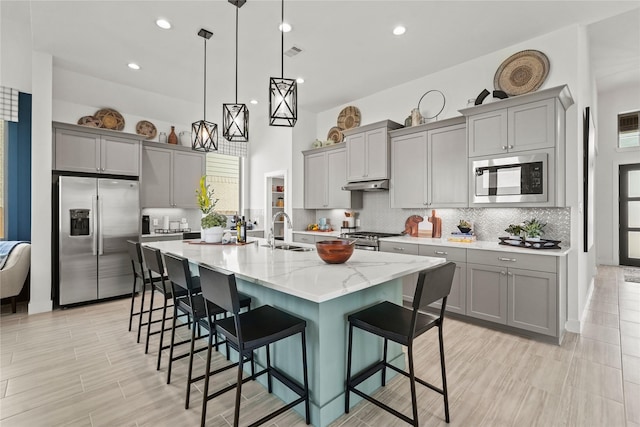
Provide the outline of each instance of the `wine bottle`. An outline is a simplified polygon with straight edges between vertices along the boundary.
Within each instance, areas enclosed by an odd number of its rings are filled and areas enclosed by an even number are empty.
[[[237,242],[240,243],[242,243],[242,236],[241,232],[242,224],[241,220],[239,216],[237,216],[236,223]]]
[[[244,216],[242,216],[241,234],[243,243],[246,243],[246,234],[247,226],[246,221]]]

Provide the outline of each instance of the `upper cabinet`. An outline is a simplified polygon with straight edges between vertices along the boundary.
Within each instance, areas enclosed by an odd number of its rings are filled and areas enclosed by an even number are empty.
[[[466,131],[465,120],[462,116],[455,118],[390,132],[391,138],[391,171],[390,196],[392,208],[468,207],[468,176]]]
[[[469,150],[469,157],[476,157],[536,150],[555,147],[558,142],[564,143],[564,133],[565,111],[573,102],[567,86],[561,86],[486,104],[461,110],[459,111],[467,117],[467,126]]]
[[[389,178],[389,137],[388,132],[403,126],[390,120],[386,120],[363,126],[343,131],[347,150],[347,181],[352,182],[376,180]]]
[[[106,174],[136,176],[140,175],[140,136],[127,134],[119,132],[61,123],[53,123],[54,141],[53,170],[68,171],[98,174]]]
[[[185,147],[149,142],[145,142],[142,151],[142,169],[140,189],[141,208],[198,208],[195,192],[198,187],[201,176],[206,173],[205,162],[205,154],[193,151]]]
[[[347,154],[345,146],[342,144],[314,150],[303,151],[304,159],[304,208],[309,209],[336,209],[359,208],[362,204],[362,192],[342,191],[342,187],[347,181]]]

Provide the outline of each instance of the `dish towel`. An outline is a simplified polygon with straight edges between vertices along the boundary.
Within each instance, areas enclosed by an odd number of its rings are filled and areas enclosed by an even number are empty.
[[[30,243],[25,241],[0,241],[0,269],[4,268],[5,263],[13,249],[20,244],[25,243]]]

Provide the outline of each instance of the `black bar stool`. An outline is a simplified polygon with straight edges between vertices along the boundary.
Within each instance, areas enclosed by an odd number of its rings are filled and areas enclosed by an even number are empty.
[[[174,294],[171,284],[166,275],[162,255],[160,250],[152,248],[146,246],[142,246],[143,259],[148,269],[150,278],[154,273],[162,279],[153,283],[150,301],[149,315],[149,319],[147,323],[147,331],[145,347],[145,355],[148,351],[149,341],[150,336],[156,334],[160,334],[159,345],[157,360],[157,370],[160,370],[162,351],[169,348],[169,345],[164,345],[164,332],[171,330],[166,327],[166,321],[171,319],[167,315],[168,302],[175,298],[179,299],[186,298],[187,292],[183,290],[178,291]],[[157,291],[163,299],[162,314],[162,318],[155,321],[152,320],[154,297]],[[161,322],[160,330],[151,332],[151,324]],[[190,313],[183,313],[188,319],[187,323],[179,326],[191,325]],[[174,305],[174,315],[176,308]]]
[[[214,304],[209,303],[208,311],[205,307],[206,302],[201,293],[199,276],[191,276],[188,259],[169,253],[165,253],[164,258],[168,276],[171,283],[174,296],[186,293],[186,298],[174,298],[174,313],[172,325],[168,368],[167,375],[167,385],[171,381],[172,362],[189,356],[185,409],[189,408],[191,384],[203,379],[204,375],[192,379],[193,363],[193,357],[195,353],[206,350],[208,345],[195,350],[196,329],[198,338],[202,338],[200,331],[200,325],[209,331],[208,337],[213,332],[216,351],[219,346],[218,336],[212,326],[216,321],[216,316],[228,314],[224,309]],[[176,314],[178,310],[189,314],[193,321],[190,340],[175,342],[175,334],[177,318]],[[174,357],[174,346],[190,343],[190,351]],[[250,309],[251,297],[240,293],[239,299],[240,307]],[[227,347],[227,358],[229,352]]]
[[[131,302],[129,322],[129,331],[131,331],[132,323],[134,316],[139,316],[138,323],[137,341],[139,344],[142,327],[147,325],[147,322],[143,322],[143,316],[149,312],[144,309],[146,288],[147,285],[161,280],[160,276],[155,275],[149,278],[145,276],[141,247],[140,243],[129,240],[127,242],[127,247],[132,266],[133,280]],[[141,282],[141,286],[140,290],[141,296],[140,309],[138,312],[134,312],[135,299],[137,291],[136,286],[139,278]],[[153,310],[162,310],[162,308],[157,308]]]
[[[352,314],[348,316],[349,330],[347,373],[345,400],[345,412],[349,413],[349,397],[351,391],[414,426],[418,426],[418,412],[416,396],[415,381],[443,395],[445,412],[445,421],[449,423],[449,412],[442,329],[447,298],[449,295],[456,266],[452,261],[420,272],[414,297],[412,310],[386,301]],[[379,371],[382,371],[382,386],[385,386],[386,368],[390,368],[409,378],[410,382],[413,413],[412,419],[378,400],[356,389],[359,384]],[[441,370],[442,376],[442,389],[415,377],[413,355],[413,340],[434,327],[438,327]],[[355,376],[351,376],[352,347],[353,327],[358,328],[384,338],[383,359],[366,368]],[[388,339],[408,347],[408,373],[387,362],[387,349]],[[442,304],[439,317],[422,312],[429,304],[442,299]]]
[[[241,314],[235,275],[229,272],[199,265],[202,293],[206,300],[219,306],[232,313],[234,317],[217,320],[214,327],[239,354],[239,362],[211,372],[211,333],[209,337],[209,348],[207,355],[201,425],[205,426],[207,405],[208,401],[236,387],[234,427],[238,427],[242,384],[266,373],[268,377],[268,392],[272,393],[272,376],[277,379],[300,397],[256,421],[250,426],[258,426],[301,403],[305,402],[306,425],[310,423],[306,344],[306,321],[270,306],[266,305]],[[299,333],[301,334],[303,375],[303,386],[270,364],[270,344]],[[222,388],[209,396],[208,392],[210,376],[234,367],[238,366],[236,383]],[[245,359],[252,359],[253,351],[266,346],[266,368],[243,379],[243,364]]]

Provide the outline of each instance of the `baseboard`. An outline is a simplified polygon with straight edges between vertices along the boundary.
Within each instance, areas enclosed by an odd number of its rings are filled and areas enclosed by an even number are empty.
[[[581,322],[577,320],[568,320],[565,324],[565,331],[580,334],[581,332]]]
[[[53,302],[50,300],[46,301],[30,301],[28,307],[28,311],[29,315],[46,312],[52,311],[53,306]]]

